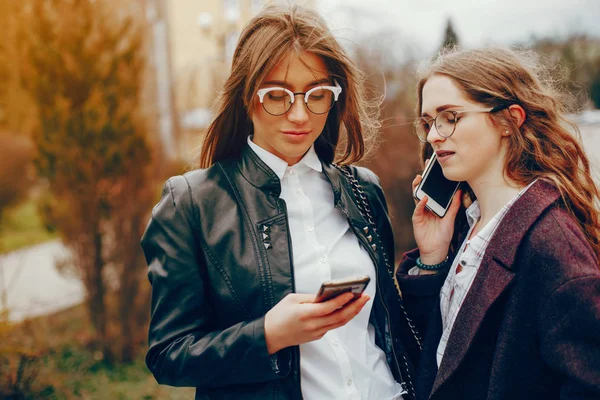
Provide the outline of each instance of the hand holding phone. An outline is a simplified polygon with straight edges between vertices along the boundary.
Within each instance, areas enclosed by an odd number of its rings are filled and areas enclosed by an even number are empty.
[[[344,279],[334,280],[323,282],[317,294],[314,303],[323,302],[340,295],[349,292],[353,294],[355,299],[359,297],[366,288],[370,281],[370,277],[366,275],[362,276],[352,277]]]
[[[428,197],[427,208],[440,218],[444,217],[450,206],[454,195],[459,188],[460,182],[452,181],[448,179],[444,176],[442,168],[434,154],[424,170],[422,179],[415,191],[414,195],[416,199],[420,201],[426,196]]]
[[[434,156],[427,165],[421,179],[417,178],[413,181],[414,195],[418,202],[413,214],[412,220],[414,236],[419,249],[422,262],[426,264],[435,264],[443,261],[447,255],[454,230],[454,221],[460,206],[460,191],[458,191],[458,182],[449,181],[444,177],[438,162]],[[441,182],[440,186],[436,186],[436,182]]]
[[[330,330],[343,326],[355,317],[370,299],[368,295],[361,294],[368,283],[369,277],[367,276],[362,278],[325,282],[321,291],[321,299],[315,299],[315,294],[308,294],[290,293],[281,300],[270,310],[265,314],[265,338],[269,354],[273,354],[281,349],[319,339]],[[360,287],[347,289],[347,283],[356,282]],[[353,295],[340,295],[340,289]]]

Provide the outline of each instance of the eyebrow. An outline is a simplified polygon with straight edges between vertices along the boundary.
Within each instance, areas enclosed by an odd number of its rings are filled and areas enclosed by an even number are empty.
[[[448,109],[453,108],[457,108],[464,107],[460,105],[446,104],[447,105],[443,105],[436,108],[436,112],[439,113]],[[426,113],[422,113],[421,116],[430,116],[429,114],[425,112]]]
[[[265,85],[278,85],[286,87],[290,87],[292,86],[288,83],[284,81],[274,80],[269,80],[271,81],[266,81],[262,83]],[[325,83],[330,83],[330,80],[327,78],[322,78],[324,79],[316,80],[311,82],[304,86],[313,86]]]

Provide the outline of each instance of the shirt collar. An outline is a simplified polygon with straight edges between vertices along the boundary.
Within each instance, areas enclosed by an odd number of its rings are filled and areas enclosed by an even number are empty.
[[[493,220],[501,220],[502,218],[514,203],[538,180],[536,179],[528,185],[520,190],[508,203],[501,208],[493,218]],[[466,210],[467,222],[471,228],[481,217],[481,213],[480,206],[478,200],[475,200]]]
[[[281,180],[289,169],[293,168],[299,170],[308,170],[308,168],[312,169],[318,172],[322,172],[322,165],[314,149],[314,145],[312,145],[305,155],[297,164],[292,167],[288,166],[287,162],[283,160],[254,143],[251,136],[248,136],[247,141],[249,146],[259,157],[279,178]]]
[[[478,200],[475,200],[466,210],[467,221],[470,227],[471,227],[479,220],[481,216],[481,212]]]

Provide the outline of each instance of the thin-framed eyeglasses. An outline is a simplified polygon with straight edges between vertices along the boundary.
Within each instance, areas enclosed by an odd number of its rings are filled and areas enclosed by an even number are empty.
[[[324,114],[331,110],[342,91],[342,89],[338,82],[334,80],[334,86],[317,86],[305,92],[293,92],[285,88],[279,87],[270,87],[257,90],[257,94],[260,102],[267,113],[275,116],[279,116],[288,112],[291,108],[297,95],[303,95],[304,103],[308,110],[314,114]]]
[[[508,108],[509,105],[503,105],[484,110],[476,110],[454,111],[447,110],[441,112],[434,118],[418,117],[413,123],[415,130],[415,132],[421,142],[426,143],[428,135],[432,127],[435,126],[437,133],[444,138],[449,138],[454,132],[461,115],[467,113],[493,113]]]

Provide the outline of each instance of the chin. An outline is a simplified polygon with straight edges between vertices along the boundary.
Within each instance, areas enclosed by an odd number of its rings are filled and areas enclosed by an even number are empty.
[[[465,181],[465,177],[466,175],[456,168],[448,167],[444,168],[442,168],[444,176],[448,179],[454,181],[458,182]]]
[[[307,146],[303,145],[301,146],[295,146],[290,148],[282,149],[286,152],[284,153],[286,156],[295,157],[300,157],[304,156],[309,149],[310,145]]]

